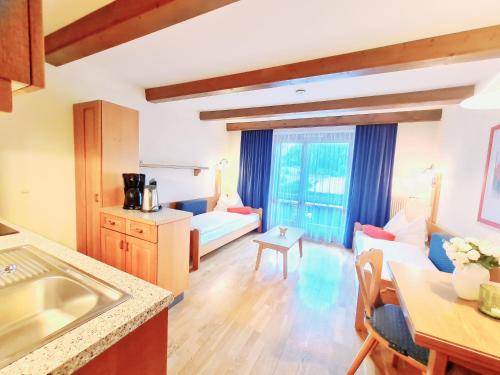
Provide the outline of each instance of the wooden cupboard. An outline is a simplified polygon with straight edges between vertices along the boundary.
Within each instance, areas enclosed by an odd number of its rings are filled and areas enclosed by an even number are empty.
[[[98,99],[98,101],[74,104],[74,133],[75,155],[76,185],[77,241],[77,250],[101,261],[101,237],[100,209],[104,206],[122,205],[124,200],[122,173],[137,173],[139,169],[139,115],[137,111]],[[117,220],[114,225],[126,225]]]
[[[12,112],[12,92],[25,91],[44,87],[44,44],[42,20],[42,0],[1,0],[0,5],[0,111]]]
[[[128,235],[126,240],[127,262],[127,272],[152,283],[157,283],[157,269],[158,265],[157,256],[157,245],[146,241],[129,236]]]
[[[157,283],[157,253],[156,244],[152,243],[105,228],[101,228],[101,243],[102,255],[101,260],[105,263],[141,278],[151,283]]]
[[[101,260],[109,265],[122,270],[173,292],[175,298],[188,289],[189,281],[189,250],[191,213],[165,208],[157,213],[150,214],[121,209],[120,207],[106,207],[101,210],[101,249]],[[155,214],[157,219],[151,219]]]
[[[116,268],[126,271],[126,253],[125,251],[126,235],[102,227],[101,232],[101,247],[103,254],[101,258],[102,262],[103,262]]]

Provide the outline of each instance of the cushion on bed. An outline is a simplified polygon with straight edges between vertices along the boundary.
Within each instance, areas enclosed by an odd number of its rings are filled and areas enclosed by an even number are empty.
[[[439,271],[445,272],[452,273],[455,268],[452,262],[448,257],[444,248],[443,247],[443,242],[450,239],[451,236],[447,236],[443,234],[438,233],[434,233],[431,237],[429,252],[429,258]]]
[[[363,225],[363,233],[370,237],[383,240],[394,241],[395,239],[395,235],[387,231],[386,231],[382,228],[371,225]]]
[[[192,200],[182,201],[177,203],[176,208],[179,210],[185,211],[193,213],[193,215],[197,215],[208,212],[207,211],[207,200],[205,199],[195,199],[197,200]]]
[[[214,210],[219,211],[225,211],[228,209],[226,208],[242,207],[244,206],[242,202],[241,198],[237,192],[230,195],[222,195],[220,196],[218,201]]]
[[[251,207],[246,206],[244,207],[233,207],[227,208],[227,212],[243,214],[244,215],[252,214],[253,210]]]
[[[384,227],[383,229],[391,233],[395,234],[402,229],[406,227],[409,223],[406,217],[405,210],[401,210],[396,213]]]

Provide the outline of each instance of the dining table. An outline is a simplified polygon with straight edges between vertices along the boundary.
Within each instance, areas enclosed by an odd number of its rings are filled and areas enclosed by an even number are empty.
[[[418,268],[396,262],[389,262],[391,277],[408,327],[416,344],[429,349],[429,358],[427,374],[440,375],[446,373],[447,366],[450,362],[483,374],[500,374],[500,320],[487,316],[478,310],[478,302],[461,299],[456,294],[453,287],[451,274],[433,270]]]

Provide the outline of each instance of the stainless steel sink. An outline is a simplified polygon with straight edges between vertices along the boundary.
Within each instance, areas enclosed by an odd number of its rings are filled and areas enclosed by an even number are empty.
[[[128,294],[30,245],[0,250],[0,369],[23,356],[130,298]]]

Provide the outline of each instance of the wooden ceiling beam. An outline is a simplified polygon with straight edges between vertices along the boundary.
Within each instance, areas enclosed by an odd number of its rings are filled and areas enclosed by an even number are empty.
[[[240,0],[117,0],[105,6],[50,34],[45,37],[45,56],[48,63],[58,66],[71,62],[160,30],[173,25],[238,1]]]
[[[410,106],[438,105],[453,104],[458,103],[474,94],[474,85],[429,90],[373,96],[340,99],[312,102],[259,107],[208,111],[202,111],[199,115],[200,120],[238,119],[239,118],[262,117],[268,117],[286,114],[290,114],[320,111],[343,110],[356,110],[393,109]]]
[[[363,114],[336,116],[292,119],[229,123],[226,124],[227,131],[264,130],[271,129],[292,128],[313,127],[334,126],[357,125],[366,125],[409,122],[422,122],[437,121],[441,120],[442,114],[442,109],[434,110],[407,111],[395,112],[386,112]]]
[[[160,102],[207,96],[232,92],[288,85],[338,77],[359,76],[443,64],[491,58],[500,56],[500,25],[455,33],[338,55],[240,73],[188,82],[168,85],[145,89],[146,99],[151,102]]]

